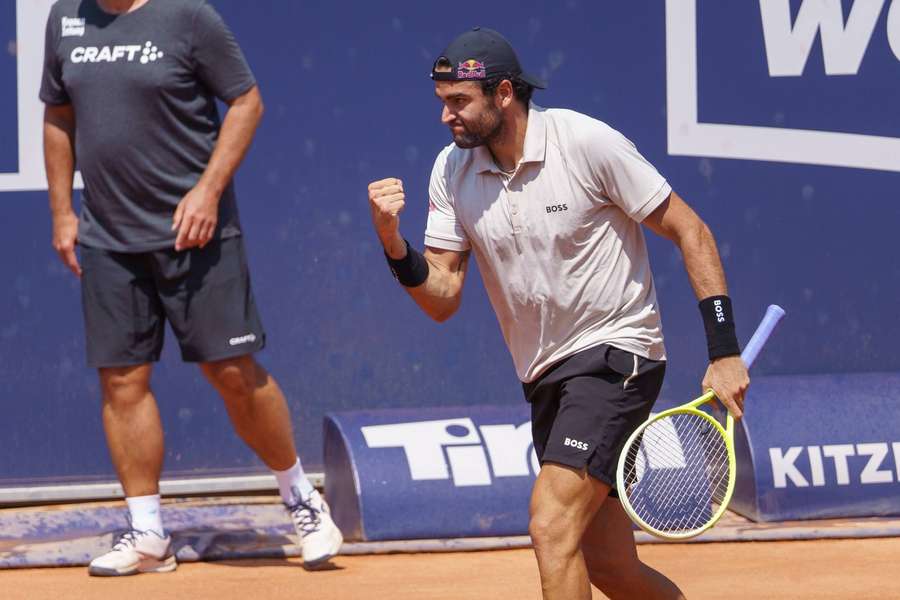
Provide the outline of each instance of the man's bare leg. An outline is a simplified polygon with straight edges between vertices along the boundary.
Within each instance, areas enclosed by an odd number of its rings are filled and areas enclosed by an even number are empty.
[[[237,433],[256,453],[271,470],[281,471],[291,468],[297,460],[289,410],[284,396],[278,384],[265,369],[256,362],[251,354],[240,357],[201,364],[201,370],[223,398],[228,413]]]
[[[164,451],[163,430],[156,402],[150,387],[151,364],[137,366],[99,369],[103,397],[102,412],[103,422],[111,458],[127,498],[159,494],[159,480],[162,468]]]
[[[540,573],[544,600],[590,600],[591,594],[588,572],[581,550],[581,541],[585,530],[608,493],[609,487],[587,475],[585,471],[553,463],[544,463],[534,485],[530,506],[531,518],[529,528]]]
[[[586,530],[581,545],[583,555],[591,583],[612,600],[631,600],[639,598],[643,600],[684,600],[684,595],[674,583],[662,574],[640,561],[636,549],[632,524],[617,498],[608,497],[598,510]]]

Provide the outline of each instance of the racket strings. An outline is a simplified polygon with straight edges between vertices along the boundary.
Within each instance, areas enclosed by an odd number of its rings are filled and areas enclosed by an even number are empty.
[[[718,430],[704,417],[690,413],[678,413],[651,423],[627,450],[624,473],[626,499],[635,513],[652,528],[664,532],[679,532],[695,530],[708,522],[714,513],[713,505],[722,503],[727,493],[730,475],[728,452],[725,440]]]
[[[699,442],[707,436],[707,426],[700,428],[681,428],[682,434],[679,446],[673,446],[672,427],[666,427],[662,442],[656,432],[646,432],[644,448],[646,463],[643,470],[647,477],[642,478],[643,485],[633,488],[634,508],[650,518],[652,526],[659,528],[668,527],[676,530],[689,527],[708,516],[708,508],[717,495],[715,482],[722,480],[721,453],[715,447],[707,448]],[[702,456],[704,463],[698,462],[696,456]]]
[[[681,517],[676,519],[675,527],[697,518],[712,501],[721,500],[727,488],[727,454],[723,444],[707,444],[708,424],[701,423],[698,427],[679,428],[682,432],[679,446],[672,447],[673,436],[671,427],[667,427],[666,445],[659,443],[655,435],[646,436],[651,442],[645,446],[649,459],[654,489],[647,485],[641,490],[641,506],[648,506],[651,500],[659,501],[666,499]],[[692,513],[683,511],[691,502],[697,509]],[[722,482],[725,475],[724,486],[715,484]],[[661,462],[659,457],[666,457]]]

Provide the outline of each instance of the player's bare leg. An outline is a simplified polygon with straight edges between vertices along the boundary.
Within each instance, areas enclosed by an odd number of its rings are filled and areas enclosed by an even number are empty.
[[[288,470],[298,458],[294,443],[289,410],[284,396],[278,384],[264,368],[257,363],[250,354],[240,357],[202,364],[201,368],[204,374],[222,396],[228,413],[237,433],[272,470]]]
[[[275,473],[281,492],[299,539],[305,568],[317,568],[337,554],[344,539],[331,517],[328,506],[302,473],[294,444],[289,410],[284,396],[277,383],[262,366],[257,363],[251,355],[236,358],[201,364],[202,371],[223,397],[229,415],[237,433]],[[281,481],[282,476],[291,479],[287,470],[299,470],[295,487]],[[307,491],[300,489],[305,484]]]
[[[538,563],[544,600],[590,600],[591,592],[588,572],[581,550],[581,542],[584,532],[608,492],[608,487],[581,471],[554,463],[544,463],[538,476],[531,497],[529,529]]]
[[[156,402],[150,388],[151,364],[118,368],[100,368],[99,373],[103,397],[102,417],[111,458],[126,496],[131,497],[158,494],[160,473],[162,469],[164,449],[163,430]]]
[[[684,600],[684,595],[674,583],[662,574],[640,561],[636,549],[632,525],[618,499],[608,497],[598,510],[585,531],[581,547],[591,583],[612,600],[631,600],[637,598],[651,600]]]

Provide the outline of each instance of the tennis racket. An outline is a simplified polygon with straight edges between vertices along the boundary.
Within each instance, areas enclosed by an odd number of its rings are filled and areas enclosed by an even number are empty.
[[[711,390],[695,400],[652,416],[629,437],[619,457],[616,480],[619,499],[628,516],[642,529],[660,538],[677,540],[691,538],[712,527],[725,511],[734,491],[736,476],[736,461],[734,447],[734,421],[731,413],[727,415],[725,427],[699,407],[714,400],[715,394]],[[770,305],[762,321],[741,355],[748,370],[784,313],[777,305]]]

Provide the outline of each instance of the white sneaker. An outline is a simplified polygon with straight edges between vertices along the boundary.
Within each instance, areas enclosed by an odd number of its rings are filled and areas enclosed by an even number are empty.
[[[89,574],[93,576],[123,576],[151,572],[157,573],[174,571],[177,566],[175,557],[171,550],[171,539],[168,535],[164,537],[152,530],[146,531],[131,530],[121,536],[117,541],[111,551],[92,560],[89,566]]]
[[[337,554],[343,542],[343,536],[331,518],[328,506],[318,491],[314,490],[305,500],[300,500],[295,504],[287,507],[298,536],[299,543],[301,547],[304,566],[309,569],[313,569],[321,565]],[[297,493],[295,497],[301,497]]]

